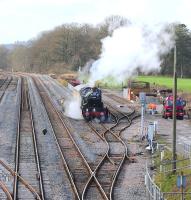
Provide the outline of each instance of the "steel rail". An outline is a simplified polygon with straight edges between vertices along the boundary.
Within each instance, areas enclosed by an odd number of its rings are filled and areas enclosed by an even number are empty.
[[[124,97],[117,96],[114,94],[103,94],[106,96],[121,104],[128,103],[128,100],[123,98]]]
[[[59,113],[55,107],[55,106],[50,99],[51,97],[47,94],[45,95],[49,98],[45,99],[48,100],[50,103],[52,107],[52,108],[59,118],[67,133],[76,149],[77,149],[78,153],[80,154],[79,149],[75,142],[70,133],[70,131],[61,117]],[[77,188],[76,187],[76,186],[72,177],[72,173],[71,170],[70,170],[68,165],[67,164],[68,171],[69,169],[69,174],[71,175],[72,181],[75,187],[75,189],[77,192],[79,199],[81,199]],[[37,81],[36,79],[33,79],[37,89],[38,89],[40,95],[40,90],[38,86]],[[42,85],[40,86],[44,87],[44,85],[40,79],[38,79],[38,82]],[[61,149],[59,142],[58,143],[59,147],[61,151],[63,157],[65,160],[64,155]],[[85,159],[83,155],[82,156],[80,155],[82,159],[84,163],[84,161]],[[58,139],[55,133],[54,131],[54,133],[55,137],[58,142]],[[91,173],[91,169],[89,168],[88,167],[88,172]],[[43,103],[44,103],[42,99],[42,96],[41,99]],[[65,163],[67,163],[66,160]]]
[[[106,128],[106,133],[107,131],[109,132],[117,139],[122,143],[125,149],[125,151],[122,155],[122,158],[120,163],[113,177],[112,184],[111,182],[110,195],[110,199],[112,200],[114,186],[118,175],[120,171],[121,170],[126,158],[129,159],[128,153],[128,149],[126,144],[125,143],[119,136],[115,135],[113,131],[112,130],[114,127],[109,128],[109,129],[104,126],[105,130]],[[117,122],[120,122],[120,118],[119,121]],[[117,126],[115,125],[114,125],[115,127]]]
[[[96,177],[96,174],[98,174],[100,168],[104,163],[108,159],[110,163],[114,165],[115,163],[110,157],[109,152],[110,154],[110,147],[108,142],[105,137],[105,135],[107,132],[111,132],[112,136],[114,134],[109,130],[111,129],[107,129],[104,125],[104,128],[107,130],[105,131],[101,134],[93,127],[92,123],[89,122],[88,124],[94,131],[98,136],[106,142],[107,146],[107,151],[104,155],[100,162],[99,163],[96,167],[94,171]],[[126,159],[125,158],[127,154],[127,150],[125,145],[124,144],[124,142],[115,135],[113,136],[115,137],[123,144],[125,148],[125,153],[123,155],[121,163],[120,161],[120,166],[122,166],[122,161]],[[112,196],[110,191],[109,197],[106,194],[107,198],[108,199],[112,199]],[[114,180],[115,182],[115,178],[114,179],[111,184],[111,189],[109,190],[111,191],[113,183]],[[117,125],[119,122],[118,120],[114,126],[118,126]],[[119,169],[118,167],[117,171],[118,173]],[[114,177],[115,177],[115,174],[116,174],[115,172]],[[103,185],[102,187],[104,187]],[[86,189],[87,191],[87,188]]]
[[[118,135],[117,135],[111,130],[113,129],[117,126],[117,122],[115,125],[108,129],[108,131],[114,135],[116,137],[124,144],[126,153],[125,153],[126,155],[121,162],[113,178],[113,180],[110,192],[110,199],[112,199],[113,191],[114,187],[117,177],[119,174],[120,170],[121,170],[126,158],[129,160],[130,160],[130,157],[128,155],[128,149],[126,143],[122,140],[120,135],[122,131],[123,131],[127,128],[131,126],[133,119],[134,119],[140,116],[140,115],[133,116],[133,115],[135,112],[135,110],[134,110],[130,113],[129,114],[125,114],[116,109],[110,104],[108,102],[107,105],[108,103],[110,108],[111,107],[118,112],[123,115],[122,117],[118,118],[113,114],[115,117],[117,121],[119,121],[125,118],[127,118],[128,122],[129,123],[118,132]]]
[[[28,103],[30,114],[31,123],[32,127],[32,134],[34,147],[35,157],[37,165],[38,176],[39,182],[40,195],[42,200],[45,200],[45,196],[44,192],[43,181],[42,173],[40,164],[39,153],[37,144],[36,131],[35,133],[34,119],[32,106],[30,98],[30,94],[31,93],[27,92]]]
[[[114,134],[115,137],[124,145],[125,149],[125,154],[123,154],[123,159],[120,163],[119,168],[118,168],[116,173],[114,177],[114,181],[112,182],[112,186],[111,188],[113,188],[114,183],[118,173],[119,173],[120,170],[122,165],[125,160],[126,156],[128,158],[127,152],[127,148],[126,145],[122,139]],[[104,157],[100,162],[98,165],[98,166],[94,172],[96,175],[96,171],[98,168],[106,158],[106,157],[110,159],[111,162],[111,160],[108,154],[109,154],[109,147],[108,148],[108,152],[104,155]],[[84,189],[83,196],[85,196],[85,192],[87,192],[87,188],[91,181],[92,181],[92,177],[90,177],[89,181],[87,183],[85,188]],[[109,146],[109,145],[103,135],[102,137],[98,132],[98,136],[99,135],[101,139],[105,139],[105,140],[107,144]],[[125,118],[128,116],[123,116],[125,117],[122,117],[119,121],[123,118]],[[130,121],[129,119],[128,117],[128,121]],[[113,127],[112,127],[113,129],[116,125]],[[90,123],[87,124],[90,125]],[[110,130],[109,130],[110,132],[112,131]],[[112,192],[113,189],[111,189]],[[113,192],[109,193],[112,194],[112,193]],[[129,126],[132,124],[128,125]],[[112,198],[111,196],[110,199]],[[97,132],[96,130],[95,132]],[[113,163],[112,161],[111,163]],[[121,131],[122,133],[122,130]]]
[[[109,154],[109,150],[110,148],[108,143],[106,139],[101,135],[100,134],[93,126],[91,122],[89,122],[87,123],[90,128],[106,143],[107,147],[107,149],[104,155],[103,156],[103,157],[98,164],[94,170],[95,171],[93,171],[96,176],[96,173],[99,166],[101,166],[101,165],[103,162],[103,160],[108,159],[113,165],[113,161],[110,159]],[[91,176],[84,189],[83,193],[83,197],[85,197],[86,192],[87,194],[88,186],[89,186],[91,182],[93,177]],[[109,199],[106,194],[104,190],[103,191],[103,187],[100,187],[100,188],[104,194],[104,198],[108,200]]]
[[[18,115],[17,120],[18,118],[17,125],[17,130],[16,141],[15,158],[15,169],[14,169],[16,174],[18,174],[19,162],[19,151],[20,135],[20,125],[21,111],[21,107],[22,91],[22,85],[21,80],[19,77],[18,85],[18,89],[17,93],[18,93],[17,103],[18,109]],[[14,176],[14,180],[13,193],[13,199],[16,200],[17,196],[17,192],[18,186],[17,184],[18,180],[18,176]]]
[[[8,77],[6,77],[3,81],[1,85],[0,84],[0,88],[3,86],[6,81],[7,81]]]
[[[14,178],[17,177],[22,183],[22,184],[32,192],[38,200],[41,200],[40,196],[38,194],[34,188],[26,181],[25,182],[24,178],[21,177],[23,176],[21,176],[13,170],[6,164],[1,160],[0,159],[0,164],[8,171],[9,171]]]
[[[109,145],[104,136],[100,135],[97,131],[93,131],[99,134],[98,135],[98,136],[107,143],[107,153],[105,153],[103,158],[99,163],[97,166],[97,167],[94,171],[95,175],[97,172],[96,172],[99,167],[100,165],[101,167],[101,165],[106,158],[109,158],[109,161],[113,164],[114,164],[110,158],[109,155]],[[119,173],[120,170],[122,165],[125,160],[126,156],[128,158],[127,152],[127,148],[126,145],[120,137],[118,137],[114,134],[115,137],[124,145],[125,149],[125,153],[123,155],[123,159],[121,163],[120,161],[119,169],[118,167],[116,174],[115,172],[114,181],[112,183],[111,189],[112,187],[113,188],[114,183],[118,173]],[[92,180],[93,182],[93,177],[91,176],[84,189],[83,194],[83,199],[85,196],[85,192],[86,194],[89,185]],[[87,124],[90,126],[90,123]],[[124,118],[127,116],[122,117]],[[108,199],[107,195],[106,198]],[[120,118],[119,122],[121,120]],[[113,192],[109,193],[111,194]],[[110,197],[111,200],[112,197]],[[113,189],[110,190],[112,191]],[[113,195],[109,195],[111,196]]]
[[[109,161],[113,164],[114,164],[112,160],[110,159],[109,155],[109,151],[110,149],[109,144],[105,137],[96,130],[93,126],[91,122],[89,122],[87,123],[90,128],[105,142],[107,146],[107,148],[106,155]]]
[[[133,111],[127,114],[124,113],[120,111],[115,108],[109,103],[107,102],[106,104],[114,110],[123,115],[121,116],[123,117],[118,118],[118,117],[114,115],[116,114],[112,114],[115,118],[117,121],[118,119],[121,120],[127,118],[127,119],[129,123],[129,124],[125,126],[119,131],[118,136],[120,136],[121,132],[122,132],[127,128],[130,126],[131,126],[133,120],[141,116],[139,115],[141,114],[138,114],[134,116],[133,116],[136,112],[133,108]],[[115,127],[114,125],[111,129],[115,128]]]
[[[8,78],[4,81],[3,85],[2,84],[0,88],[3,86],[5,87],[4,88],[3,92],[0,97],[0,103],[1,101],[2,100],[6,90],[10,84],[12,80],[12,77],[10,77],[9,81]],[[6,81],[6,85],[5,83]]]
[[[49,100],[48,100],[51,104],[54,110],[57,114],[63,125],[64,126],[66,131],[67,131],[68,135],[73,143],[75,147],[80,155],[85,165],[89,172],[90,177],[89,178],[84,188],[85,189],[92,179],[94,179],[100,191],[102,196],[106,199],[108,199],[107,196],[104,191],[102,187],[96,177],[94,171],[92,171],[92,170],[84,156],[79,148],[71,134],[71,132],[67,126],[63,118],[63,116],[61,112],[59,111],[58,110],[55,105],[51,99],[50,95],[48,93],[47,95]],[[81,199],[84,199],[85,197],[85,190],[83,190],[82,194]],[[44,88],[46,90],[44,85],[40,79],[38,79],[38,80]]]
[[[109,145],[105,137],[105,135],[108,131],[110,133],[118,140],[123,144],[125,151],[122,156],[121,162],[120,162],[118,167],[114,175],[113,174],[113,179],[111,183],[111,186],[109,195],[109,199],[111,199],[112,200],[114,185],[116,181],[118,175],[127,157],[128,160],[129,158],[128,153],[128,149],[126,144],[125,143],[120,137],[121,136],[116,135],[112,130],[113,129],[119,124],[120,120],[124,119],[122,118],[127,118],[128,120],[128,125],[119,132],[121,132],[126,128],[130,126],[132,122],[132,119],[131,121],[130,116],[134,114],[135,112],[134,110],[133,112],[118,119],[116,117],[116,122],[111,128],[107,128],[103,125],[102,125],[106,130],[106,131],[102,133],[101,138],[104,138],[106,141],[108,145]],[[108,150],[107,155],[105,155],[101,161],[97,166],[97,167],[94,171],[95,174],[99,172],[98,171],[101,165],[103,165],[103,164],[106,159],[106,157],[110,158],[109,153],[109,151]],[[96,130],[95,132],[97,132]],[[110,150],[110,147],[109,148]]]
[[[80,200],[80,197],[78,191],[74,182],[73,177],[68,165],[64,156],[57,138],[51,122],[46,109],[45,109],[48,120],[51,127],[51,132],[52,130],[53,136],[54,138],[59,151],[61,156],[64,167],[66,169],[67,175],[74,191],[75,195],[78,200]],[[35,84],[35,86],[38,92],[42,105],[44,104],[42,98],[40,94],[40,92],[39,88],[38,88],[36,83],[34,77],[32,79]]]
[[[12,200],[12,198],[11,194],[5,184],[0,180],[0,186],[5,194],[6,194],[8,200]]]
[[[18,191],[18,177],[24,185],[34,194],[37,199],[41,200],[44,196],[43,189],[42,192],[40,187],[40,192],[42,196],[41,198],[39,195],[33,187],[19,175],[19,166],[20,158],[19,160],[20,144],[20,136],[21,138],[20,132],[21,118],[21,114],[23,107],[24,102],[23,100],[24,96],[23,92],[23,78],[22,78],[20,79],[19,80],[19,92],[18,101],[17,103],[19,104],[18,109],[18,113],[17,130],[16,142],[15,159],[15,168],[14,177],[13,194],[13,199],[15,200],[17,199]],[[35,155],[35,159],[37,162],[37,159]]]
[[[96,185],[97,183],[98,188],[100,191],[104,199],[108,200],[107,196],[104,191],[100,184],[99,183],[97,179],[95,179],[94,174],[92,174],[86,184],[83,191],[82,195],[82,199],[85,199],[86,192],[87,194],[88,186],[89,186],[91,182],[95,181]],[[107,147],[109,150],[109,146],[106,140],[97,132],[96,131],[88,122],[88,124],[92,130],[93,128],[95,133],[96,132],[96,133],[100,139],[104,141],[105,142],[106,142]],[[47,87],[46,84],[45,86]],[[112,162],[111,159],[110,161]],[[62,113],[61,114],[62,116]],[[107,153],[106,154],[107,156]]]
[[[112,134],[115,138],[123,144],[125,150],[123,154],[122,155],[121,162],[120,162],[118,167],[116,171],[113,176],[112,182],[111,183],[110,192],[109,196],[110,194],[110,200],[112,200],[112,197],[114,185],[116,180],[117,176],[119,173],[121,169],[123,164],[124,164],[126,158],[128,158],[127,152],[128,152],[127,146],[126,145],[122,139],[114,134],[112,130],[113,128],[117,126],[118,123],[119,125],[120,120],[118,120],[116,124],[110,128],[106,128],[103,124],[103,127],[107,130],[104,133],[104,135],[108,132]]]

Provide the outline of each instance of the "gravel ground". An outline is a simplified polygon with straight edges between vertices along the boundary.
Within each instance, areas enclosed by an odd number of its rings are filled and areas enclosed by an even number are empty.
[[[42,168],[43,179],[45,190],[45,194],[46,194],[45,198],[49,200],[53,200],[74,199],[74,198],[70,182],[69,181],[65,171],[63,167],[62,161],[56,145],[55,140],[53,136],[52,129],[43,105],[42,104],[33,82],[30,78],[29,83],[31,99],[32,106],[34,115],[35,127],[37,138],[38,147],[39,149],[40,161]],[[42,135],[42,131],[45,127],[46,128],[48,132],[46,135]]]

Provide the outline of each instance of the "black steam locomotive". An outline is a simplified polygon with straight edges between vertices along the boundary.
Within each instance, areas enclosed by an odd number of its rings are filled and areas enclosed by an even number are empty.
[[[85,120],[88,121],[89,121],[96,118],[97,119],[101,121],[99,122],[104,122],[108,117],[108,109],[104,107],[102,100],[102,95],[101,90],[96,87],[85,87],[80,90],[81,99],[81,106],[82,114]]]

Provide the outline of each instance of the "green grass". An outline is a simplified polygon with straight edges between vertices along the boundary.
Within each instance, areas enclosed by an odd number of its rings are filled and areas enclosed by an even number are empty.
[[[140,76],[135,79],[139,81],[143,81],[150,82],[152,84],[156,83],[155,84],[157,85],[164,86],[168,88],[172,88],[173,86],[173,78],[171,77],[154,76],[153,76]],[[178,78],[177,85],[178,90],[180,90],[184,92],[191,92],[191,79],[182,79]]]
[[[143,81],[150,82],[151,85],[155,83],[157,85],[163,86],[168,88],[172,88],[173,86],[173,78],[171,77],[153,76],[139,76],[136,78],[135,79],[139,81]],[[98,86],[102,88],[117,89],[122,89],[123,86],[127,86],[127,84],[128,80],[123,80],[125,81],[118,83],[115,79],[111,77],[107,77],[106,79],[100,80],[96,82],[96,86]],[[189,79],[181,79],[179,78],[177,82],[178,82],[177,86],[179,91],[187,92],[191,92],[191,78]],[[88,77],[86,76],[81,76],[80,78],[86,82],[88,81]]]

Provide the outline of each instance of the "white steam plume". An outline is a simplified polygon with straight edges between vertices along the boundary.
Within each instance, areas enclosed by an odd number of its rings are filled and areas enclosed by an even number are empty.
[[[68,117],[75,119],[81,119],[83,118],[82,115],[80,107],[81,103],[81,99],[80,95],[74,95],[70,98],[65,100],[64,105],[64,114]]]
[[[160,57],[167,52],[173,47],[173,34],[163,30],[165,29],[160,26],[156,26],[154,30],[149,27],[145,27],[138,25],[134,25],[132,24],[125,27],[121,27],[117,29],[113,32],[112,36],[109,36],[102,40],[102,52],[99,59],[95,62],[93,64],[90,70],[91,74],[90,79],[90,84],[94,84],[96,80],[102,79],[108,76],[112,76],[118,80],[122,80],[129,77],[133,75],[138,67],[142,72],[149,72],[154,70],[158,70],[161,63]]]
[[[81,97],[79,92],[81,88],[88,86],[86,85],[83,84],[79,85],[75,87],[71,86],[71,91],[73,91],[71,96],[67,99],[65,100],[64,105],[64,114],[69,117],[75,119],[83,119],[81,108],[80,109],[81,103]]]
[[[121,27],[115,30],[112,35],[107,37],[102,40],[102,51],[99,59],[93,63],[90,71],[91,73],[89,83],[94,86],[95,81],[106,78],[107,76],[111,76],[120,81],[131,76],[135,73],[137,68],[143,72],[156,71],[160,69],[161,59],[161,55],[162,55],[170,51],[174,45],[174,34],[173,30],[167,32],[165,29],[166,25],[172,23],[185,23],[191,29],[191,23],[190,19],[191,15],[191,4],[190,0],[141,0],[136,0],[132,1],[128,0],[118,0],[115,6],[115,14],[124,16],[132,22],[124,27]]]

